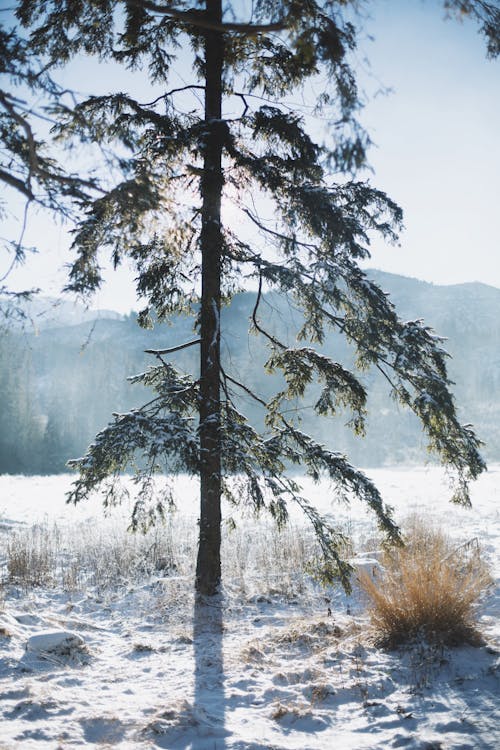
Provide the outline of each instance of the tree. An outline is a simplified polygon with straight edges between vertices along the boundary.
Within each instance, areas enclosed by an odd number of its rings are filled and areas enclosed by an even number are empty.
[[[138,318],[143,326],[150,325],[153,311],[160,321],[189,308],[195,315],[196,338],[171,349],[150,351],[159,363],[131,380],[153,387],[155,397],[140,408],[117,416],[96,438],[84,458],[70,462],[80,473],[68,498],[76,504],[104,482],[106,505],[119,500],[113,479],[128,466],[135,464],[140,490],[131,521],[134,527],[146,525],[163,512],[165,498],[150,499],[151,475],[157,471],[182,469],[201,478],[200,538],[195,587],[202,594],[215,594],[220,581],[221,496],[269,509],[280,525],[287,520],[287,501],[296,500],[312,523],[325,557],[325,576],[339,576],[347,587],[349,569],[338,553],[342,536],[301,496],[298,484],[285,473],[290,465],[301,465],[315,479],[326,473],[341,497],[352,491],[369,505],[390,541],[399,541],[399,531],[374,484],[342,456],[304,434],[289,408],[317,382],[321,385],[314,407],[318,415],[334,415],[344,408],[350,410],[353,431],[363,433],[367,392],[357,372],[344,367],[321,348],[326,329],[341,331],[355,350],[357,370],[376,368],[385,376],[392,396],[419,416],[432,449],[455,473],[454,502],[469,503],[468,483],[485,468],[474,431],[457,419],[442,341],[420,320],[401,322],[387,295],[359,268],[374,233],[395,241],[403,217],[400,209],[389,197],[355,175],[365,166],[369,139],[356,121],[360,103],[349,56],[356,43],[356,32],[345,0],[256,0],[248,23],[244,3],[222,9],[221,0],[194,3],[104,0],[20,0],[17,12],[21,23],[31,27],[30,49],[61,65],[78,53],[92,54],[130,70],[143,69],[155,91],[140,98],[121,92],[90,97],[73,107],[58,107],[57,136],[114,149],[117,180],[110,171],[105,193],[87,201],[72,244],[76,255],[67,288],[85,295],[100,286],[99,252],[109,250],[116,265],[128,258],[136,267],[138,294],[148,302]],[[221,308],[242,285],[244,279],[253,280],[258,290],[250,327],[269,344],[268,370],[283,373],[283,388],[268,401],[233,374],[221,353]],[[327,143],[315,143],[307,126],[308,115],[291,107],[291,97],[321,75],[330,82],[314,108],[331,122]],[[290,296],[303,316],[296,337],[279,338],[265,319],[263,303],[268,289]],[[480,21],[492,55],[499,53],[500,11],[490,3],[447,1],[447,9],[471,15]],[[199,348],[199,371],[192,375],[179,372],[167,358],[188,346]],[[171,86],[176,52],[192,51],[192,82]],[[253,401],[265,416],[265,430],[259,432],[243,413],[237,393]]]

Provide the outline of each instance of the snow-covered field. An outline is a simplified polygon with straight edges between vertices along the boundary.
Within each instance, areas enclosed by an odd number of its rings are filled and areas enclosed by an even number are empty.
[[[500,746],[500,695],[498,673],[500,646],[500,557],[500,468],[493,468],[474,486],[472,511],[449,506],[447,486],[439,469],[369,470],[400,521],[414,511],[437,521],[459,542],[478,538],[496,581],[479,615],[485,646],[450,649],[421,643],[388,652],[374,646],[359,593],[347,597],[338,590],[323,590],[295,570],[308,555],[298,517],[281,538],[270,526],[246,518],[225,540],[224,594],[210,606],[195,604],[192,592],[193,551],[196,533],[196,484],[181,477],[176,480],[181,509],[167,527],[145,541],[129,540],[129,556],[122,555],[126,512],[118,511],[104,522],[97,502],[76,510],[63,505],[71,477],[0,477],[0,573],[5,582],[8,544],[19,545],[33,523],[40,544],[50,543],[64,559],[60,563],[60,578],[37,587],[4,583],[0,592],[0,748],[68,748],[79,746],[213,750],[314,749],[369,750],[392,748],[495,750]],[[369,561],[375,549],[374,523],[355,502],[350,508],[332,506],[330,488],[304,481],[304,493],[326,512],[331,513],[357,543],[359,563]],[[173,555],[168,571],[154,557],[158,570],[138,571],[136,560],[158,546],[163,534]],[[94,574],[84,582],[74,565],[94,560]],[[97,547],[108,544],[106,555],[98,560]],[[132,571],[128,581],[118,573]]]

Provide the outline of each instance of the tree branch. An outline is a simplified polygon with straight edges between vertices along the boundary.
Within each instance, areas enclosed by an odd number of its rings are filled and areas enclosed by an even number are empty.
[[[292,237],[290,237],[267,227],[247,208],[241,208],[242,212],[246,214],[250,219],[260,230],[265,232],[276,238],[286,242],[290,242],[297,246],[315,250],[317,246],[312,243],[307,243]]]
[[[221,372],[225,380],[227,380],[240,388],[244,391],[256,401],[265,407],[267,407],[267,403],[262,399],[258,396],[250,389],[242,383],[236,380],[227,374],[221,366]]]
[[[259,286],[256,301],[252,313],[252,321],[254,326],[256,330],[266,337],[274,345],[281,349],[286,349],[287,347],[281,342],[261,327],[257,319],[257,313],[260,303],[262,296],[262,275],[260,272],[259,277]]]
[[[167,349],[156,350],[154,349],[143,350],[146,352],[144,353],[152,354],[156,356],[159,356],[176,352],[181,350],[201,343],[201,339],[196,339]]]
[[[240,97],[244,105],[244,109],[239,119],[241,120],[244,119],[248,111],[249,107],[245,94],[238,92],[234,92],[234,96],[236,96]]]
[[[152,12],[162,14],[186,24],[205,29],[222,32],[228,32],[230,31],[250,36],[272,32],[282,31],[287,28],[287,21],[283,18],[276,22],[268,24],[234,23],[218,23],[207,18],[200,14],[189,11],[183,11],[170,7],[164,7],[148,0],[137,1],[132,3]]]
[[[14,188],[20,192],[30,201],[34,200],[35,198],[34,194],[32,193],[31,188],[22,181],[11,174],[0,168],[0,180]]]
[[[0,103],[13,119],[25,132],[29,155],[29,171],[26,185],[21,184],[25,189],[22,191],[20,185],[15,185],[12,180],[5,180],[29,197],[31,201],[34,197],[31,191],[31,178],[35,175],[46,180],[52,180],[63,184],[67,184],[94,189],[105,195],[105,191],[98,188],[96,184],[92,181],[83,180],[79,178],[57,174],[49,171],[41,167],[37,151],[37,146],[31,126],[25,118],[17,112],[16,108],[9,100],[10,97],[2,91],[0,91]]]
[[[159,96],[155,99],[153,101],[141,104],[138,106],[145,107],[149,107],[153,106],[160,101],[166,99],[176,93],[194,89],[205,90],[205,86],[194,84],[181,87],[175,88]]]
[[[0,102],[4,108],[25,132],[28,145],[30,169],[27,182],[28,188],[31,193],[31,180],[32,172],[38,171],[38,158],[36,152],[36,145],[32,129],[26,119],[17,112],[13,104],[9,101],[2,91],[0,91]]]

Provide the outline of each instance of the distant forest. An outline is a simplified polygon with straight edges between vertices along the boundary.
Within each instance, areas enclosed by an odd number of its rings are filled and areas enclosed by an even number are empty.
[[[149,331],[138,327],[135,315],[123,317],[107,312],[92,320],[92,313],[65,303],[53,308],[45,300],[38,300],[26,311],[36,324],[27,320],[24,325],[5,323],[0,330],[0,473],[46,474],[66,471],[66,460],[82,455],[97,432],[107,424],[113,412],[124,412],[148,400],[148,393],[142,386],[132,385],[126,379],[155,363],[153,356],[144,354],[144,349],[169,347],[193,337],[193,318],[176,319],[171,326],[162,324]],[[491,463],[500,460],[500,290],[476,283],[445,287],[374,271],[370,274],[390,295],[404,319],[422,318],[447,340],[443,345],[452,356],[450,370],[462,421],[472,422],[485,445],[484,455]],[[336,418],[318,418],[308,406],[315,401],[312,391],[299,412],[291,402],[290,417],[300,418],[304,429],[335,450],[345,452],[353,462],[364,467],[416,463],[426,460],[425,440],[415,417],[390,401],[388,384],[372,370],[361,376],[369,392],[367,437],[355,437],[348,428],[349,413],[339,413]],[[245,372],[245,382],[266,400],[279,386],[276,376],[267,375],[263,368],[269,352],[261,338],[248,333],[249,320],[256,295],[250,292],[237,295],[223,314],[223,355],[228,370],[236,377]],[[289,300],[267,294],[264,308],[281,339],[286,338],[291,319],[299,316]],[[333,335],[323,345],[335,360],[349,365],[353,355],[341,337]],[[240,408],[256,425],[262,421],[258,406],[247,398],[240,398]],[[195,352],[191,349],[169,357],[181,367],[195,368]]]

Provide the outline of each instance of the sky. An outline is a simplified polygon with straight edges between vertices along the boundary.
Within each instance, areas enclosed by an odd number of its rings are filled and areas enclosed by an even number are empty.
[[[369,176],[373,184],[386,192],[403,207],[405,228],[398,248],[375,241],[368,266],[440,284],[449,284],[478,281],[500,287],[500,142],[500,61],[487,60],[485,42],[471,21],[446,20],[442,4],[434,0],[374,0],[366,5],[369,12],[356,56],[360,85],[366,93],[366,105],[361,119],[375,143],[368,157],[374,173]],[[9,279],[12,287],[37,286],[52,296],[59,295],[66,278],[65,266],[71,259],[68,249],[70,242],[69,228],[31,207],[25,241],[36,246],[39,252]],[[92,307],[114,309],[124,313],[141,306],[135,299],[132,273],[126,268],[106,273],[106,283],[91,302]],[[63,76],[65,82],[90,93],[98,77],[88,62],[77,61]],[[22,219],[22,201],[12,201],[8,231],[19,231]],[[135,85],[142,82],[137,75]]]
[[[480,281],[500,287],[500,141],[500,60],[486,60],[485,41],[471,22],[445,21],[442,6],[434,0],[395,2],[377,2],[373,15],[374,41],[365,45],[374,74],[393,91],[390,95],[372,98],[365,108],[364,121],[375,143],[370,160],[375,172],[374,181],[404,208],[406,229],[401,238],[401,248],[375,247],[370,265],[389,271],[442,284]]]

